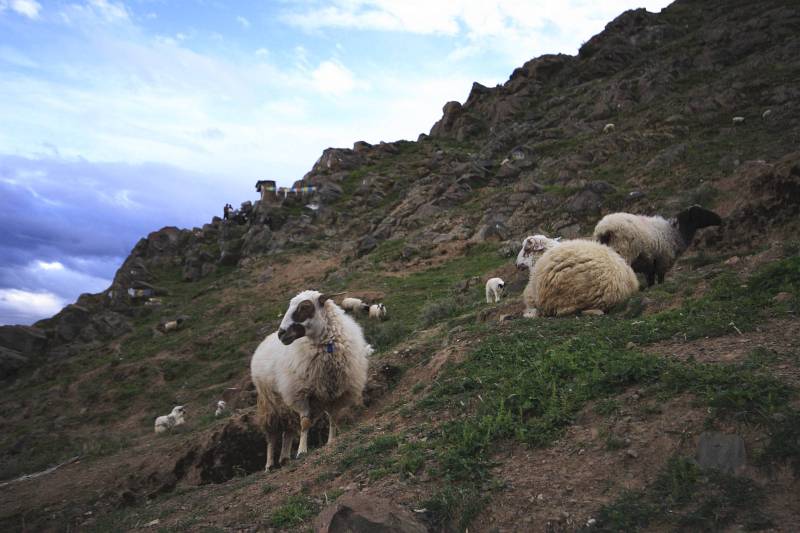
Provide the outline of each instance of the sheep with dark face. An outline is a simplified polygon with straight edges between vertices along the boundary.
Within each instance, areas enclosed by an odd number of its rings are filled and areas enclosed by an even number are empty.
[[[314,421],[326,414],[329,422],[328,444],[334,440],[339,417],[346,408],[361,404],[363,390],[367,380],[368,357],[372,350],[366,341],[360,326],[327,296],[312,290],[306,290],[293,298],[277,332],[271,334],[257,347],[251,362],[251,375],[258,394],[258,413],[267,434],[267,454],[266,471],[274,465],[274,452],[279,434],[283,436],[280,457],[281,463],[289,458],[299,422],[299,435],[298,457],[308,452],[308,431]]]
[[[516,265],[518,269],[531,269],[538,258],[548,250],[558,245],[560,241],[560,237],[554,238],[549,238],[540,234],[526,237],[522,243],[522,247],[519,252],[516,261]]]
[[[387,309],[383,303],[378,303],[376,304],[372,304],[369,308],[369,318],[373,319],[384,320],[387,318]]]
[[[717,214],[698,205],[693,205],[678,214],[675,218],[668,220],[658,216],[644,216],[625,213],[615,213],[607,215],[600,220],[594,230],[594,239],[603,244],[610,246],[625,259],[635,272],[644,274],[650,287],[657,281],[663,283],[666,272],[672,267],[676,260],[690,245],[698,229],[721,224],[721,219]]]
[[[486,282],[485,291],[486,303],[495,303],[499,302],[504,291],[505,283],[501,278],[494,277],[496,278],[491,278]]]

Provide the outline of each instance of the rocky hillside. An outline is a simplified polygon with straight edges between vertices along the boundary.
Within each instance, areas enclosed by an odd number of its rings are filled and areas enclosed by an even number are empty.
[[[465,103],[447,102],[441,119],[419,140],[327,149],[302,181],[318,188],[312,196],[243,204],[235,221],[215,219],[199,229],[162,228],[138,242],[106,292],[86,296],[33,327],[0,326],[0,529],[12,531],[226,530],[237,531],[373,530],[379,522],[396,531],[474,531],[797,530],[800,467],[800,319],[800,6],[787,1],[679,0],[658,15],[639,10],[624,13],[582,46],[577,56],[555,55],[532,59],[494,89],[475,83]],[[264,335],[275,330],[291,296],[309,287],[386,303],[389,321],[360,320],[374,348],[364,407],[354,412],[335,446],[321,446],[324,427],[315,428],[311,454],[264,475],[265,443],[254,421],[254,396],[249,380],[249,357]],[[568,237],[587,236],[600,216],[617,210],[669,216],[696,202],[717,211],[724,225],[703,230],[663,284],[645,290],[609,316],[523,320],[520,296],[528,274],[516,271],[513,258],[523,237],[536,233]],[[178,404],[187,404],[189,423],[165,435],[153,435],[152,420]],[[483,304],[483,281],[496,275],[507,280],[507,298],[497,305]],[[217,419],[213,405],[223,397],[231,410]]]

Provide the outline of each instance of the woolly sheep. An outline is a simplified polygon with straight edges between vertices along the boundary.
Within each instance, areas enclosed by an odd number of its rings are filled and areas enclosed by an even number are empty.
[[[544,253],[531,270],[528,284],[522,296],[526,306],[525,317],[570,315],[580,312],[587,314],[602,314],[615,305],[624,301],[638,290],[638,281],[635,274],[622,257],[609,247],[589,240],[573,240],[564,242]]]
[[[491,278],[486,282],[485,291],[486,303],[492,303],[492,299],[496,303],[500,301],[503,290],[504,290],[505,282],[500,278],[494,277],[496,278]]]
[[[524,239],[516,260],[517,269],[532,268],[537,258],[541,256],[545,251],[558,245],[560,241],[560,237],[552,239],[540,234],[539,235],[529,236]]]
[[[615,213],[607,215],[600,220],[594,230],[594,239],[613,248],[631,265],[634,271],[645,275],[648,286],[652,286],[657,278],[659,283],[663,283],[665,274],[672,266],[680,254],[690,245],[697,230],[702,228],[721,224],[721,219],[717,214],[698,205],[693,205],[678,214],[676,218],[667,220],[659,216],[644,216],[625,213]]]
[[[387,316],[387,309],[383,303],[377,303],[379,304],[374,304],[369,307],[369,317],[376,319],[385,319]]]
[[[219,400],[216,405],[215,416],[216,417],[218,417],[222,415],[227,409],[227,403],[223,400]]]
[[[175,406],[170,414],[157,417],[155,420],[154,428],[156,433],[161,433],[173,428],[174,427],[185,423],[185,406]]]
[[[615,130],[615,124],[613,123],[609,123],[605,125],[603,129],[603,133],[607,133],[611,132]]]
[[[369,305],[365,303],[360,299],[356,298],[349,297],[343,299],[341,306],[345,311],[350,311],[354,314],[358,314],[363,311],[369,311]]]
[[[281,463],[289,458],[299,422],[300,437],[297,457],[308,452],[308,431],[314,421],[326,413],[329,421],[328,444],[334,440],[340,414],[346,408],[360,404],[367,379],[368,356],[372,351],[359,325],[328,297],[316,291],[305,290],[292,299],[277,332],[271,334],[258,346],[251,361],[251,377],[258,393],[257,412],[267,434],[267,472],[273,465],[278,436],[283,435],[280,456]]]
[[[735,116],[732,120],[733,124],[741,124],[745,122],[745,117],[739,116]]]
[[[772,110],[770,109],[766,109],[762,114],[762,119],[766,119],[772,114]]]

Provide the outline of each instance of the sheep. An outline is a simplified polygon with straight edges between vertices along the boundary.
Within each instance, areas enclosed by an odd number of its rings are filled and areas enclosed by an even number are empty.
[[[374,304],[369,307],[369,318],[379,319],[384,320],[387,316],[387,309],[383,303],[377,303],[379,304]]]
[[[537,258],[541,256],[545,251],[558,245],[560,241],[560,237],[552,239],[542,235],[527,236],[522,243],[522,247],[519,252],[516,261],[516,265],[518,269],[522,269],[526,268],[531,269]]]
[[[361,312],[369,312],[369,305],[365,303],[360,299],[351,297],[343,298],[341,306],[344,310],[352,312],[354,314],[358,314]]]
[[[604,134],[607,133],[609,133],[615,130],[615,124],[613,123],[609,123],[604,126],[603,130],[602,130]]]
[[[562,316],[581,312],[585,314],[602,314],[615,305],[624,301],[638,290],[637,276],[623,258],[608,246],[590,240],[571,240],[563,242],[544,253],[531,270],[528,284],[522,296],[526,306],[525,317],[548,316]]]
[[[308,453],[308,431],[314,421],[326,413],[329,421],[328,443],[334,441],[340,414],[344,409],[361,404],[363,390],[367,380],[368,356],[372,351],[359,325],[350,317],[328,296],[313,290],[305,290],[292,299],[277,332],[271,334],[257,347],[251,361],[251,377],[258,394],[257,409],[260,421],[267,433],[267,451],[266,472],[275,464],[273,454],[279,434],[283,434],[280,458],[281,464],[289,458],[299,422],[300,436],[297,457]]]
[[[772,114],[772,110],[771,109],[767,109],[761,114],[762,119],[767,119]]]
[[[734,125],[739,124],[741,124],[745,122],[745,117],[740,116],[736,116],[732,118],[732,121]]]
[[[485,291],[486,303],[492,303],[492,298],[495,303],[499,302],[503,291],[505,286],[505,282],[500,278],[494,277],[496,278],[491,278],[486,282]]]
[[[613,248],[631,265],[634,271],[645,275],[648,287],[653,285],[657,277],[658,283],[663,283],[665,274],[672,266],[680,254],[690,245],[697,230],[710,226],[720,225],[722,221],[717,214],[698,205],[693,205],[678,214],[676,218],[667,220],[659,216],[650,217],[625,213],[615,213],[607,215],[598,222],[594,230],[594,239]]]
[[[155,428],[155,433],[161,433],[173,428],[174,427],[185,423],[185,406],[175,406],[169,415],[160,416],[155,419],[154,430]]]
[[[216,417],[218,417],[225,413],[227,409],[227,403],[223,400],[219,400],[216,405],[215,416]]]

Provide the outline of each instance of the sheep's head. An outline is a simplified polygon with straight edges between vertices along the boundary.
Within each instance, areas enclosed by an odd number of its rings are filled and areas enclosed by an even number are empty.
[[[171,414],[175,416],[176,417],[182,417],[186,414],[185,406],[175,406],[173,409]]]
[[[278,331],[278,338],[285,345],[289,345],[299,338],[306,336],[316,338],[322,333],[323,325],[320,315],[329,296],[324,295],[316,291],[307,290],[300,293],[291,300],[289,307],[284,316]]]
[[[691,242],[697,230],[707,227],[720,225],[722,221],[719,215],[698,205],[693,205],[677,215],[677,225],[681,236],[687,245]]]
[[[559,243],[560,238],[551,239],[543,235],[529,236],[523,240],[522,247],[517,257],[516,264],[517,268],[521,269],[528,268],[532,268],[537,258],[546,251]]]

